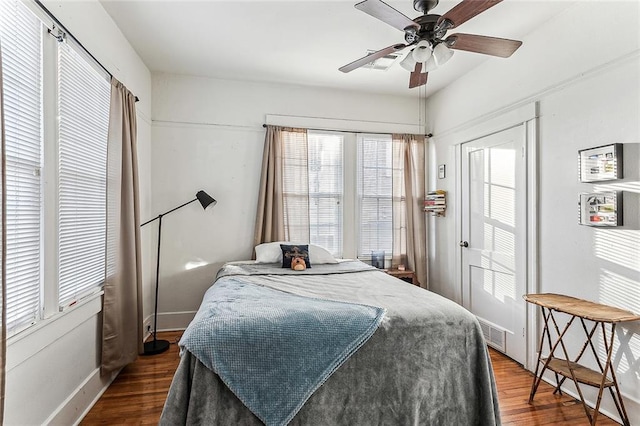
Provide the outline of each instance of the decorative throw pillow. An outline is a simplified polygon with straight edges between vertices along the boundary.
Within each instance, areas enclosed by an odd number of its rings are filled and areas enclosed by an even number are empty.
[[[298,257],[302,258],[305,262],[306,268],[311,268],[309,257],[309,252],[308,245],[289,245],[281,244],[282,258],[282,268],[291,268],[291,262],[293,258]]]

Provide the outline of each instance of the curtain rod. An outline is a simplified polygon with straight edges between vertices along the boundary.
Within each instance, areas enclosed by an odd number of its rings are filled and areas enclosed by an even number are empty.
[[[387,135],[392,133],[386,132],[358,132],[354,131],[338,130],[323,129],[311,128],[306,128],[306,130],[319,131],[326,131],[344,133],[357,133],[376,134]],[[424,135],[428,138],[430,138],[434,135],[431,133]],[[262,127],[265,128],[269,125],[263,123]]]
[[[113,74],[93,56],[93,54],[81,43],[79,41],[71,32],[67,30],[65,26],[44,6],[40,0],[34,0],[37,5],[52,19],[67,36],[71,37],[78,46],[83,49],[86,54],[90,56],[92,60],[104,70],[109,76],[109,77],[113,78]],[[138,102],[139,98],[135,95],[135,101]]]

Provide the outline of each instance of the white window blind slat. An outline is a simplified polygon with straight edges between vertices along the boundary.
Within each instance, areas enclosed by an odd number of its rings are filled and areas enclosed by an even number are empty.
[[[59,242],[59,304],[61,308],[73,303],[84,295],[92,292],[104,282],[106,262],[106,155],[109,112],[110,84],[99,74],[72,47],[61,43],[58,50],[59,60],[59,96],[58,101],[59,117],[59,180],[58,185],[59,219],[58,228]]]
[[[2,41],[3,83],[5,123],[7,189],[6,198],[7,220],[7,262],[6,266],[7,284],[7,330],[10,335],[39,319],[41,308],[40,292],[41,244],[41,179],[38,173],[42,164],[41,148],[42,144],[42,46],[40,21],[19,1],[0,1],[0,37]]]

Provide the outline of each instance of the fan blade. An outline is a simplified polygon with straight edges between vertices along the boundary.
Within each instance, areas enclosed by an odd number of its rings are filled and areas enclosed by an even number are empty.
[[[422,67],[422,63],[417,62],[415,66],[414,71],[410,73],[409,88],[413,88],[421,86],[426,84],[427,82],[428,73],[421,73]]]
[[[355,5],[355,8],[396,28],[401,31],[404,31],[404,29],[411,26],[419,28],[419,25],[397,10],[380,0],[365,0]]]
[[[501,57],[505,58],[509,57],[522,45],[522,41],[485,36],[461,33],[457,33],[451,35],[443,42],[452,49],[461,50],[489,55]]]
[[[352,71],[377,59],[407,47],[407,45],[403,44],[396,44],[372,53],[346,65],[338,69],[345,73]]]
[[[437,27],[440,28],[445,25],[447,29],[454,28],[458,26],[502,1],[503,0],[464,0],[440,17],[437,23]]]

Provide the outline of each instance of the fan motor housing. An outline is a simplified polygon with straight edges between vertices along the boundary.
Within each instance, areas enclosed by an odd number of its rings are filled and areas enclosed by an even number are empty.
[[[414,0],[413,5],[413,6],[415,10],[424,14],[428,13],[428,11],[434,8],[438,5],[439,1],[440,0]]]
[[[416,18],[414,20],[420,27],[416,29],[412,27],[405,30],[405,41],[410,44],[411,44],[420,40],[427,40],[432,41],[436,38],[435,33],[435,29],[440,15],[429,14],[431,15],[423,15]]]

